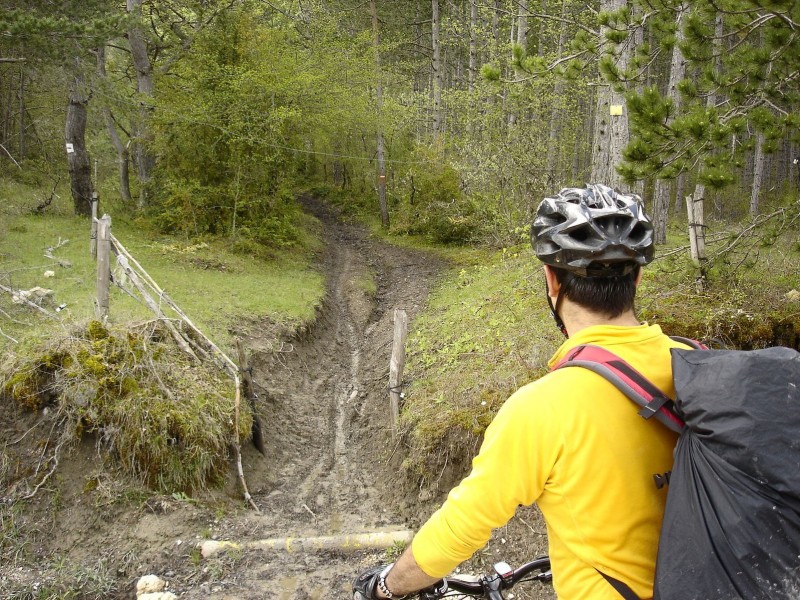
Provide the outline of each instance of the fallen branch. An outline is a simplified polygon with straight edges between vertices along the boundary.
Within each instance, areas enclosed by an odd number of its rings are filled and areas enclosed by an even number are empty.
[[[56,315],[24,297],[18,291],[8,287],[0,284],[0,290],[8,293],[14,297],[18,298],[23,303],[49,317],[54,319],[59,320]]]
[[[14,343],[20,343],[16,339],[6,334],[0,328],[0,336],[1,336],[9,340]]]
[[[27,322],[20,321],[14,318],[8,313],[4,310],[0,308],[0,313],[13,323],[26,326],[30,326],[30,323],[25,323]]]
[[[796,202],[792,207],[784,207],[765,215],[758,215],[751,224],[745,228],[725,247],[714,254],[712,260],[726,254],[736,247],[741,240],[746,237],[756,229],[767,222],[778,216],[785,214],[789,208],[797,208],[800,202]],[[798,218],[796,214],[792,222]]]
[[[348,534],[301,538],[292,537],[282,538],[273,538],[258,540],[243,544],[227,541],[208,540],[200,544],[201,554],[205,559],[228,549],[235,550],[246,549],[283,551],[292,552],[303,551],[308,552],[332,550],[358,552],[367,549],[385,549],[401,543],[409,543],[413,537],[413,532],[408,530],[399,530],[357,534]]]
[[[241,445],[239,441],[239,426],[240,390],[240,382],[238,376],[235,376],[235,388],[236,386],[235,399],[234,438],[234,449],[236,457],[238,478],[243,489],[243,493],[246,501],[254,508],[256,512],[262,512],[254,502],[249,492],[244,475],[243,470],[241,452]]]

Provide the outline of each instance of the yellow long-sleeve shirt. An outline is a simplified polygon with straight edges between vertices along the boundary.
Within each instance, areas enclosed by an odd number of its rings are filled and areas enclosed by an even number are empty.
[[[634,404],[603,377],[583,368],[566,368],[552,372],[517,391],[507,400],[485,433],[480,451],[473,461],[471,474],[452,490],[444,504],[419,531],[411,544],[415,559],[426,574],[441,578],[487,543],[493,529],[507,523],[519,505],[538,504],[546,520],[555,591],[560,599],[621,600],[619,595],[596,569],[628,584],[640,598],[651,598],[657,545],[667,489],[656,489],[652,475],[670,470],[677,436],[655,420],[643,420]],[[674,397],[669,348],[682,346],[663,334],[659,326],[642,325],[637,327],[597,326],[584,329],[565,342],[550,361],[551,367],[579,344],[595,344],[606,348],[629,363],[670,397]]]

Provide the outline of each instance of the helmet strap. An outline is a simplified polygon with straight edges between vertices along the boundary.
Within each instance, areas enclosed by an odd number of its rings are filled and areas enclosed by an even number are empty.
[[[548,291],[546,279],[545,285],[546,297],[554,320],[556,325],[565,337],[569,337],[567,330],[558,312],[560,308],[563,296],[563,292],[558,294],[555,305],[554,305]]]

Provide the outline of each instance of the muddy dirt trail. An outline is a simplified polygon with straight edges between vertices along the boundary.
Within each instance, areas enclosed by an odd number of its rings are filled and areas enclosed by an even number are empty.
[[[413,324],[444,264],[427,253],[392,246],[370,237],[361,227],[341,222],[331,210],[309,198],[304,206],[321,221],[325,246],[320,258],[326,277],[326,295],[316,320],[303,331],[284,337],[279,349],[273,345],[275,334],[268,324],[244,337],[259,398],[257,408],[264,430],[265,456],[248,443],[242,450],[244,474],[258,511],[244,507],[233,465],[227,486],[198,501],[180,494],[158,495],[143,493],[104,470],[90,435],[61,462],[52,483],[19,511],[0,511],[0,547],[10,559],[0,566],[0,598],[62,598],[45,593],[66,579],[83,590],[79,598],[132,600],[139,576],[157,574],[180,600],[275,600],[348,599],[352,578],[363,569],[387,560],[384,550],[354,548],[352,535],[383,536],[415,528],[435,507],[431,492],[424,503],[396,472],[402,450],[393,444],[388,415],[388,371],[392,342],[394,309],[403,308]],[[501,558],[515,564],[543,553],[546,543],[543,524],[535,512],[524,513],[496,532],[491,542],[465,567],[473,572],[485,572]],[[42,449],[30,431],[44,430],[49,418],[41,414],[0,411],[0,436],[14,441],[19,456],[39,457]],[[514,593],[517,600],[553,598],[549,588]],[[211,556],[202,556],[199,549],[213,542],[236,544]]]
[[[279,352],[258,353],[258,338],[249,341],[253,354],[253,375],[261,397],[259,412],[266,431],[266,457],[248,449],[243,467],[255,502],[261,511],[218,523],[218,539],[228,539],[246,545],[229,577],[215,585],[183,590],[180,598],[346,598],[351,579],[361,566],[380,560],[381,552],[328,549],[302,549],[300,539],[403,531],[408,528],[391,502],[381,502],[381,492],[392,486],[379,459],[392,439],[388,426],[388,368],[391,349],[394,308],[403,308],[412,320],[427,297],[429,287],[442,264],[429,255],[390,246],[370,238],[358,226],[342,224],[330,210],[310,198],[304,204],[322,223],[325,238],[324,261],[328,291],[317,321],[303,334],[283,345]],[[266,549],[257,541],[288,538],[290,551]],[[377,292],[369,291],[368,281],[375,281]]]

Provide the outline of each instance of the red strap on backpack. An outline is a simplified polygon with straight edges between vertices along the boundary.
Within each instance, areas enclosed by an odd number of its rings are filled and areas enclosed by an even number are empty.
[[[675,412],[674,402],[633,367],[613,353],[601,347],[592,345],[581,345],[571,350],[568,355],[552,369],[555,370],[563,367],[576,366],[588,369],[604,377],[641,408],[638,413],[647,420],[653,417],[674,432],[680,433],[685,426],[684,422]],[[703,345],[687,338],[673,337],[672,339],[696,349],[706,349]]]

